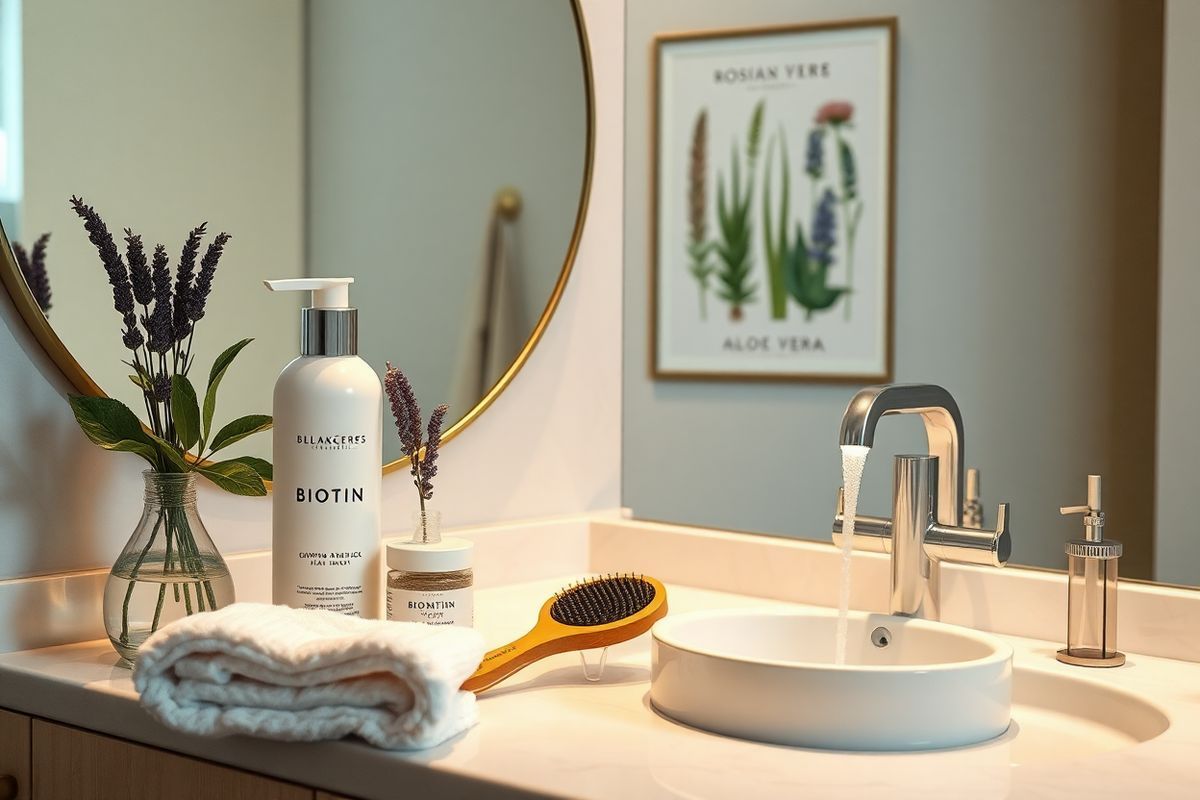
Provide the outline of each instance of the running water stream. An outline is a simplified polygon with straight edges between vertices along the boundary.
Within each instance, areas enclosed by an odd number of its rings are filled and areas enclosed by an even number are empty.
[[[868,447],[857,445],[841,445],[844,495],[841,547],[842,555],[839,591],[839,599],[835,646],[835,664],[844,665],[846,660],[848,617],[851,582],[851,562],[853,550],[853,539],[861,481],[869,451]]]

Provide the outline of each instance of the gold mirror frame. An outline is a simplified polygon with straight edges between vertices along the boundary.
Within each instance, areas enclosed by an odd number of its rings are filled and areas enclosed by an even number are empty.
[[[558,306],[576,258],[588,205],[593,172],[595,129],[594,87],[592,65],[586,27],[579,0],[570,0],[583,68],[586,122],[585,160],[575,223],[561,270],[550,296],[534,328],[521,350],[501,377],[477,403],[443,435],[443,443],[453,439],[482,414],[506,388],[524,365],[546,330]],[[54,330],[36,302],[16,262],[6,233],[0,224],[0,277],[20,315],[45,352],[79,393],[104,398],[105,393],[75,358]],[[409,457],[404,457],[381,466],[385,475],[409,465]]]

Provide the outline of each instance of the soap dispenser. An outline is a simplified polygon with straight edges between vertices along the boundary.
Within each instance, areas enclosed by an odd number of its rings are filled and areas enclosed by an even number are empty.
[[[1067,647],[1057,652],[1057,659],[1063,663],[1092,667],[1116,667],[1125,663],[1125,655],[1117,650],[1117,605],[1118,561],[1123,549],[1119,541],[1104,538],[1104,516],[1101,506],[1101,475],[1088,475],[1087,505],[1062,507],[1060,511],[1062,515],[1084,514],[1084,538],[1069,540],[1064,548],[1068,559],[1068,602]]]
[[[382,385],[375,371],[357,355],[357,310],[349,306],[349,278],[313,278],[264,281],[270,291],[311,291],[311,303],[301,311],[300,355],[283,369],[274,388],[272,546],[273,602],[297,608],[318,609],[367,618],[380,616],[382,567],[380,548]]]

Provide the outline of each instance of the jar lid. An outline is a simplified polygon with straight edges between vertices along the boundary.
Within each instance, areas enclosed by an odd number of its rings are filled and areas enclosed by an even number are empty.
[[[434,543],[425,543],[401,540],[387,545],[386,552],[386,559],[388,568],[411,572],[443,572],[467,569],[472,567],[474,542],[459,538],[444,538]]]

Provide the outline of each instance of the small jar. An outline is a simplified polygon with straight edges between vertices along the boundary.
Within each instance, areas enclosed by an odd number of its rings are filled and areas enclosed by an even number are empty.
[[[421,622],[433,625],[473,626],[473,542],[457,538],[441,538],[441,512],[434,511],[414,512],[414,528],[412,540],[388,544],[386,558],[389,569],[387,580],[387,620]]]

